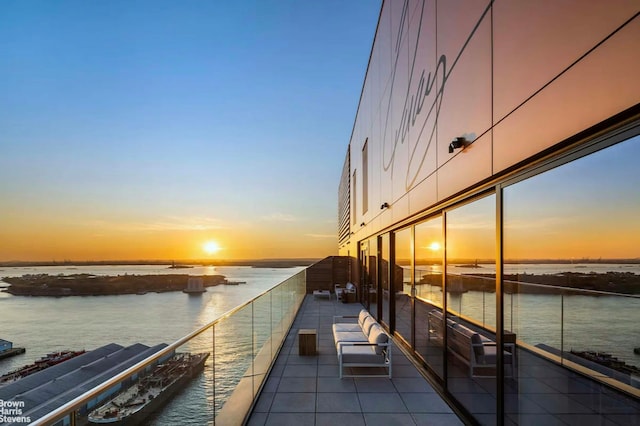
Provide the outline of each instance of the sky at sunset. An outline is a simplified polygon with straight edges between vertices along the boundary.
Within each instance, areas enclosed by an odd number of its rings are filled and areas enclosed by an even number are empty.
[[[318,258],[337,253],[337,188],[351,132],[380,9],[380,1],[164,1],[37,1],[3,0],[0,9],[0,261],[178,259]]]

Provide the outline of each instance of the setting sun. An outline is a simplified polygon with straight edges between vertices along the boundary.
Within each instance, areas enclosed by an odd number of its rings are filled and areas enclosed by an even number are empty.
[[[213,241],[207,241],[207,242],[203,244],[203,249],[207,255],[212,255],[218,252],[221,248],[217,242]]]
[[[432,242],[428,247],[429,249],[433,251],[437,251],[440,250],[441,246],[440,243],[436,242]]]

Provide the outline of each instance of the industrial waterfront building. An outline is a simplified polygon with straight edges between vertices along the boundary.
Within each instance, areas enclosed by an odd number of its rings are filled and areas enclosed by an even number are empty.
[[[412,355],[468,421],[485,424],[638,423],[636,407],[640,393],[640,376],[637,369],[640,359],[633,346],[639,346],[637,323],[640,319],[637,274],[640,258],[640,172],[636,164],[640,151],[640,3],[632,1],[488,1],[384,0],[339,185],[339,254],[350,258],[360,301]],[[619,368],[609,368],[614,357]],[[622,403],[612,395],[624,395]]]

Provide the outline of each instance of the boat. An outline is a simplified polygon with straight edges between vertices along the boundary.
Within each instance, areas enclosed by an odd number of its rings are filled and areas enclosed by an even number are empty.
[[[27,365],[13,371],[0,376],[0,385],[8,384],[27,376],[63,362],[85,353],[85,350],[76,351],[66,350],[49,353],[37,360],[32,364]]]
[[[225,285],[235,285],[246,284],[246,281],[230,281],[226,280],[222,283]]]
[[[608,353],[593,351],[581,351],[571,350],[570,353],[598,364],[626,374],[640,376],[640,368],[629,364]]]
[[[155,367],[152,372],[142,377],[129,387],[88,414],[88,424],[130,425],[135,425],[140,423],[160,407],[164,406],[165,402],[178,391],[182,388],[184,384],[203,370],[204,364],[210,353],[191,354],[187,353],[177,353],[171,358]]]

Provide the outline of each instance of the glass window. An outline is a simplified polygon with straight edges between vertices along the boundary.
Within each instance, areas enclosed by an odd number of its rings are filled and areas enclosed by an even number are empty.
[[[435,306],[442,307],[442,267],[444,247],[442,236],[442,221],[441,217],[437,217],[415,225],[415,266],[416,296]]]
[[[356,226],[356,199],[357,201],[356,194],[357,194],[356,190],[357,186],[356,176],[356,171],[354,170],[352,178],[352,191],[353,195],[351,199],[353,204],[351,209],[352,217],[352,224]]]
[[[388,233],[379,237],[380,241],[380,255],[379,272],[380,286],[382,294],[381,306],[382,310],[382,314],[381,321],[389,327],[390,325],[390,302],[391,298],[390,291],[390,237]]]
[[[496,415],[496,374],[497,368],[495,323],[496,299],[495,261],[496,245],[496,196],[492,195],[471,202],[446,212],[446,231],[445,235],[446,249],[447,339],[447,388],[474,417],[481,418],[486,423],[495,425]]]
[[[363,207],[362,205],[363,214],[367,213],[368,209],[368,143],[368,139],[364,144],[362,151],[362,180],[363,180],[362,184],[363,188],[362,199]]]
[[[414,225],[414,243],[415,261],[414,274],[416,299],[415,304],[415,351],[438,377],[443,378],[444,364],[444,355],[442,327],[443,320],[442,311],[442,271],[444,247],[443,240],[442,218],[439,216]]]
[[[395,233],[395,265],[394,269],[395,315],[395,331],[409,343],[411,343],[412,317],[412,304],[411,299],[412,275],[411,228],[406,228]]]
[[[372,238],[363,243],[361,246],[362,287],[362,296],[365,300],[365,305],[373,316],[378,319],[377,297],[378,293],[377,278],[377,238]]]
[[[640,136],[631,139],[504,188],[504,284],[505,326],[516,334],[518,343],[529,350],[518,350],[515,376],[520,386],[509,386],[512,404],[508,415],[516,424],[529,420],[530,411],[516,401],[527,401],[526,407],[534,406],[557,417],[548,421],[570,420],[559,413],[560,406],[573,413],[589,413],[590,422],[607,423],[605,415],[613,407],[627,407],[637,404],[623,395],[602,386],[591,376],[608,376],[608,380],[640,388],[640,383],[632,377],[640,372],[640,355],[634,351],[640,341],[638,326],[640,319],[640,263],[639,259],[640,237],[640,169],[637,164],[640,153]],[[575,365],[587,376],[575,374],[571,371]]]

